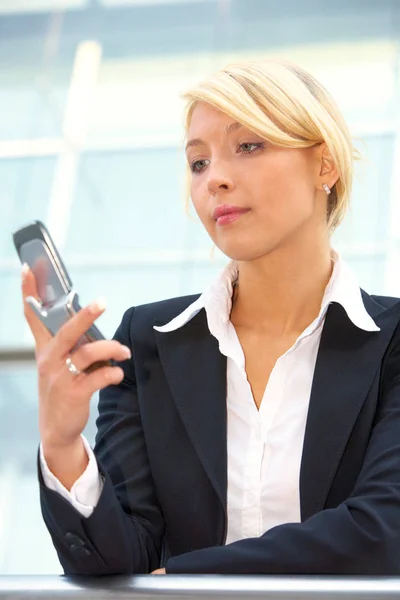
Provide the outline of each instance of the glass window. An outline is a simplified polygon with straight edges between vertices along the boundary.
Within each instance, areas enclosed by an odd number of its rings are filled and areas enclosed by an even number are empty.
[[[54,10],[54,0],[0,0],[0,13],[8,13],[13,14],[26,12],[30,13],[38,11],[38,12]],[[60,0],[58,3],[58,9],[73,9],[81,8],[88,4],[88,0]]]
[[[42,137],[56,137],[61,136],[63,115],[66,103],[67,89],[49,90],[39,91],[26,84],[20,86],[12,85],[3,81],[0,72],[0,140],[41,138]]]
[[[62,127],[67,98],[69,81],[71,74],[71,64],[63,69],[54,70],[42,64],[41,56],[37,57],[37,62],[28,69],[25,65],[18,64],[19,56],[14,54],[13,46],[7,46],[6,42],[0,40],[0,51],[10,57],[7,64],[2,64],[0,59],[0,141],[18,139],[32,139],[58,137],[62,135]]]
[[[20,264],[12,240],[12,232],[29,221],[38,219],[46,222],[48,204],[56,158],[52,157],[40,158],[0,159],[0,201],[2,216],[0,220],[0,288],[3,302],[7,309],[0,311],[0,346],[15,347],[21,344],[31,344],[31,339],[26,336],[26,329],[23,318],[20,285]]]
[[[375,248],[377,253],[382,252],[382,247],[388,236],[391,186],[395,138],[393,134],[382,134],[364,138],[365,145],[357,144],[364,157],[362,163],[357,163],[354,181],[353,190],[349,211],[342,224],[335,233],[333,238],[338,244],[350,248],[358,249],[367,248],[369,253]],[[383,203],[382,198],[387,199]]]
[[[370,294],[374,294],[378,295],[385,294],[385,276],[386,256],[385,252],[376,253],[375,255],[362,254],[356,255],[344,252],[343,255],[356,274],[360,287]]]
[[[111,257],[118,257],[125,262],[131,253],[143,253],[144,260],[146,252],[161,253],[159,261],[163,262],[162,253],[171,250],[181,252],[183,257],[187,249],[201,247],[207,238],[199,227],[185,213],[185,177],[182,157],[176,148],[144,148],[131,151],[89,153],[81,161],[77,190],[71,212],[70,224],[65,249],[67,255],[84,255],[106,261]]]
[[[30,157],[28,158],[4,159],[0,160],[0,201],[2,216],[0,223],[0,258],[15,258],[15,253],[11,235],[14,230],[29,221],[35,219],[46,220],[49,199],[56,161],[56,157]]]

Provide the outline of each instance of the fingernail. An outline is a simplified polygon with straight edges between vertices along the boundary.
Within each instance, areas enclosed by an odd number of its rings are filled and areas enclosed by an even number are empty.
[[[29,271],[29,267],[27,263],[23,263],[21,270],[23,280],[25,278]]]
[[[127,359],[131,358],[131,351],[128,347],[124,346],[122,346],[122,352],[123,356],[127,358]]]
[[[106,302],[104,298],[100,297],[89,306],[90,310],[92,313],[96,313],[104,311],[106,308]]]

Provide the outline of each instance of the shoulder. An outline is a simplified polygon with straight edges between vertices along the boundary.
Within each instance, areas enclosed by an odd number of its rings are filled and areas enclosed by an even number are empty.
[[[361,290],[362,296],[365,304],[366,299],[368,298],[384,309],[388,309],[397,305],[400,303],[400,297],[369,294],[362,289]]]
[[[370,294],[361,289],[363,301],[366,309],[381,329],[381,334],[387,339],[382,359],[381,372],[382,382],[392,382],[394,378],[397,378],[400,372],[400,297]]]
[[[400,297],[373,294],[369,294],[360,287],[363,302],[365,309],[374,320],[378,319],[378,320],[400,321]]]

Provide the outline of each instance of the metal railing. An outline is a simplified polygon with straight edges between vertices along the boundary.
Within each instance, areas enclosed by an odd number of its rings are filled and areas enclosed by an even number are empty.
[[[121,599],[146,600],[158,600],[163,597],[193,600],[220,600],[225,599],[244,600],[259,598],[266,600],[355,600],[361,599],[374,600],[385,600],[391,598],[400,598],[400,578],[322,577],[238,576],[196,576],[192,575],[180,576],[161,576],[78,577],[36,576],[0,576],[0,598],[14,600],[37,600],[47,599],[80,600]]]

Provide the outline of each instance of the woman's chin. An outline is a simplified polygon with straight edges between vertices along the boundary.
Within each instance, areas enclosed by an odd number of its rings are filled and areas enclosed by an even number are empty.
[[[241,242],[225,244],[216,244],[216,245],[222,253],[232,260],[239,261],[251,261],[256,260],[268,253],[270,249],[265,247],[265,243],[263,248],[257,247],[254,243],[250,243],[244,244],[242,240]]]

